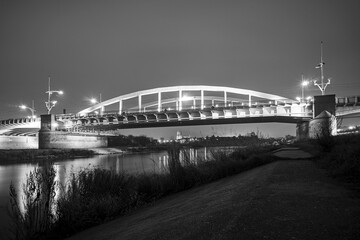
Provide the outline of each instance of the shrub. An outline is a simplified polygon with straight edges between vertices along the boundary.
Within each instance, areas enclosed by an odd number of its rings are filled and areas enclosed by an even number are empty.
[[[71,233],[89,227],[125,212],[136,204],[138,198],[135,184],[134,183],[134,177],[126,174],[117,174],[113,171],[101,169],[86,169],[81,171],[77,174],[73,174],[67,186],[64,187],[63,194],[59,197],[57,211],[58,220],[56,224],[57,229],[61,232],[66,231]]]
[[[354,180],[357,182],[360,182],[360,147],[359,149],[360,141],[360,135],[342,135],[338,136],[333,136],[333,143],[332,147],[320,157],[317,161],[320,165],[328,170],[330,175],[337,177],[342,177]]]
[[[55,206],[55,191],[57,186],[54,180],[56,174],[52,162],[36,168],[27,176],[26,182],[23,186],[23,194],[24,192],[23,202],[18,201],[18,195],[15,188],[11,182],[10,188],[10,199],[11,209],[10,216],[13,221],[13,231],[15,239],[41,239],[44,235],[48,233],[56,219],[54,210]],[[24,204],[24,210],[21,209],[21,204]]]

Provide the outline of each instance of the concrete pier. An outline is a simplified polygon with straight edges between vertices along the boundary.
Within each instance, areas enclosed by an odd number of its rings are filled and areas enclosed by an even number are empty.
[[[39,132],[39,149],[65,148],[89,148],[108,147],[108,140],[106,136],[92,136],[77,134],[70,133],[61,131],[56,131],[57,124],[54,115],[41,115],[41,128]]]

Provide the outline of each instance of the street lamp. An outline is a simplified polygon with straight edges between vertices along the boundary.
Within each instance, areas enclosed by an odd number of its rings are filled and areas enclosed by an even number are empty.
[[[94,104],[98,103],[97,99],[93,98],[91,98],[90,101],[93,105]]]
[[[307,85],[308,87],[309,81],[303,79],[303,75],[302,77],[302,81],[301,84],[302,90],[301,101],[304,101],[304,89]]]
[[[34,102],[31,109],[31,107],[27,107],[26,105],[20,105],[19,108],[25,110],[25,109],[29,109],[30,110],[32,115],[31,114],[31,118],[35,119],[33,118],[37,117],[35,116],[35,112],[36,110],[34,108]]]
[[[54,93],[59,93],[57,94],[62,95],[63,93],[63,91],[59,90],[51,90],[50,84],[51,82],[50,76],[48,79],[48,91],[45,92],[48,94],[48,100],[49,101],[45,102],[47,110],[48,110],[48,114],[50,114],[52,108],[56,105],[57,101],[51,101],[51,95]]]
[[[95,98],[94,97],[90,99],[90,102],[93,104],[101,103],[102,101],[102,96],[100,92],[99,97],[99,101]]]

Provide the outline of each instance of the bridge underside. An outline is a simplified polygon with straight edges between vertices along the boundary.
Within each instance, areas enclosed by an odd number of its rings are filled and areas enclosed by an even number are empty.
[[[206,125],[234,124],[260,123],[285,123],[296,124],[300,122],[309,121],[310,117],[307,118],[303,117],[274,116],[269,116],[267,117],[229,118],[215,119],[209,119],[205,121],[200,119],[189,120],[175,121],[169,121],[147,122],[137,123],[117,124],[97,125],[85,126],[81,126],[77,129],[80,131],[89,131],[93,130],[98,131],[109,131],[119,129],[145,128],[167,127],[176,126],[183,126]]]

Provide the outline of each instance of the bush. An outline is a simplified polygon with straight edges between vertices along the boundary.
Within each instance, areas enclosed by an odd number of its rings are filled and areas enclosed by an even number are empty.
[[[322,167],[327,168],[331,176],[338,177],[343,177],[355,180],[360,183],[360,147],[359,149],[360,141],[360,135],[341,135],[339,136],[333,136],[333,144],[331,148],[321,156],[318,160]]]
[[[64,187],[63,193],[58,200],[57,214],[58,218],[56,226],[59,232],[67,231],[71,233],[92,226],[125,212],[136,204],[138,198],[138,194],[134,182],[135,177],[125,174],[117,174],[112,171],[101,169],[86,169],[79,172],[77,175],[73,174],[68,185]]]

